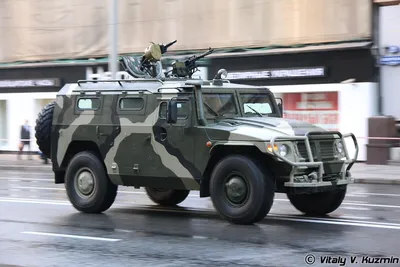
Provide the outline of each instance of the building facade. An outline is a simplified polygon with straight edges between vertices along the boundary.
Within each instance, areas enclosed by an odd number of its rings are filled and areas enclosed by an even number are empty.
[[[285,117],[309,121],[327,128],[354,132],[358,137],[366,136],[365,118],[375,113],[376,84],[368,46],[372,39],[373,5],[371,0],[344,1],[330,0],[279,1],[261,0],[232,1],[158,0],[156,5],[144,0],[120,0],[118,4],[118,33],[117,50],[119,54],[141,54],[148,42],[167,43],[173,40],[179,40],[169,50],[168,55],[193,54],[211,47],[216,50],[210,57],[212,62],[208,72],[203,68],[203,78],[212,78],[220,67],[227,69],[232,81],[268,86],[275,93],[284,100]],[[33,125],[38,113],[44,104],[52,100],[63,84],[81,79],[108,77],[107,57],[109,50],[109,7],[105,1],[85,1],[78,5],[72,5],[66,0],[53,1],[47,0],[30,2],[27,7],[25,1],[5,0],[0,11],[0,41],[0,121],[2,126],[0,130],[0,150],[16,150],[18,142],[20,126],[26,118]],[[31,62],[43,62],[39,65],[20,65],[20,61]],[[117,77],[125,77],[127,73],[119,72]],[[58,63],[63,61],[72,61],[72,63]],[[174,16],[179,13],[187,16]]]
[[[108,70],[108,64],[95,62],[70,65],[71,64],[26,65],[10,68],[0,68],[0,151],[4,153],[10,151],[17,151],[18,145],[20,138],[20,128],[24,121],[28,120],[31,127],[31,146],[33,151],[39,151],[34,137],[35,133],[34,129],[37,116],[44,106],[55,99],[57,93],[65,83],[74,83],[80,80],[96,80],[109,79],[111,74]],[[117,73],[117,79],[133,79],[126,71],[122,70]],[[207,78],[207,66],[200,66],[196,75]]]
[[[353,132],[356,136],[360,145],[359,160],[366,160],[366,145],[368,141],[368,118],[377,114],[378,110],[377,77],[378,70],[375,66],[375,59],[371,50],[372,43],[368,42],[360,42],[349,47],[337,46],[330,49],[318,51],[312,50],[306,52],[296,51],[287,51],[283,54],[269,54],[250,56],[238,56],[213,58],[209,70],[210,79],[222,68],[226,69],[228,73],[228,79],[232,82],[263,86],[270,89],[277,97],[283,100],[284,117],[310,122],[328,130],[337,130],[343,132]],[[354,152],[354,145],[349,138],[348,143],[351,152]]]
[[[379,14],[378,25],[377,25],[379,33],[378,37],[379,45],[376,51],[378,63],[380,66],[382,101],[382,108],[383,114],[395,117],[398,120],[400,120],[400,105],[398,104],[400,88],[400,0],[397,5],[379,6]]]

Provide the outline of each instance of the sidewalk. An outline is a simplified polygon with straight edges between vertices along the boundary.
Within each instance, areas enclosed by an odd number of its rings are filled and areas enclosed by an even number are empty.
[[[370,184],[400,184],[400,166],[392,165],[368,165],[364,163],[355,163],[351,170],[352,177],[355,179],[355,183]],[[27,155],[23,155],[21,160],[17,160],[17,155],[11,154],[0,154],[0,170],[17,170],[35,172],[52,172],[52,165],[50,159],[48,164],[43,164],[43,160],[40,159],[38,155],[33,155],[31,160],[27,160]]]
[[[32,160],[28,160],[28,155],[22,155],[20,160],[17,159],[17,154],[0,154],[0,170],[13,170],[30,171],[34,172],[36,171],[43,172],[41,171],[47,172],[51,172],[52,170],[52,165],[50,160],[48,160],[48,164],[44,164],[44,162],[37,153],[31,156]]]

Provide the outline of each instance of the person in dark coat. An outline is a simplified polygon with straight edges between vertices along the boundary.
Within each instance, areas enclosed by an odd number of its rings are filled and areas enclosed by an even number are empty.
[[[32,159],[30,152],[31,148],[30,143],[31,134],[30,127],[28,123],[28,120],[25,120],[25,124],[21,126],[20,137],[21,140],[18,155],[18,159],[21,159],[21,155],[23,150],[26,145],[28,146],[28,158],[31,159]]]

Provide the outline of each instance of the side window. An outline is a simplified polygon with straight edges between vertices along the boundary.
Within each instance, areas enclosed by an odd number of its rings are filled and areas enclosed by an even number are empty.
[[[79,98],[77,105],[79,109],[84,110],[96,110],[100,108],[100,106],[101,102],[99,98]]]
[[[166,119],[167,104],[166,102],[162,102],[160,105],[159,112],[159,118]]]
[[[189,103],[186,101],[181,101],[177,103],[178,111],[178,119],[185,119],[188,117],[189,111]],[[167,102],[162,102],[160,105],[159,113],[159,117],[163,119],[167,118],[166,117],[167,106]]]
[[[188,117],[189,109],[189,105],[187,101],[177,102],[178,114],[178,119],[186,119]]]
[[[119,107],[120,109],[135,110],[141,110],[144,106],[144,99],[142,98],[138,98],[130,97],[128,98],[121,98],[119,102]]]

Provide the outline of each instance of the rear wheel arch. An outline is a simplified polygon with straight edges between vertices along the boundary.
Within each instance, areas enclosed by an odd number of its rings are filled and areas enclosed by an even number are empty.
[[[96,155],[99,159],[103,162],[100,151],[97,145],[94,141],[72,141],[69,145],[66,152],[61,164],[61,166],[64,170],[67,167],[71,159],[78,153],[85,151],[89,151]]]
[[[79,153],[85,151],[93,153],[102,163],[105,168],[105,165],[99,149],[97,145],[94,141],[72,141],[69,145],[60,166],[60,169],[56,171],[57,175],[56,176],[56,182],[57,184],[66,182],[65,181],[65,173],[69,163],[74,156]]]

